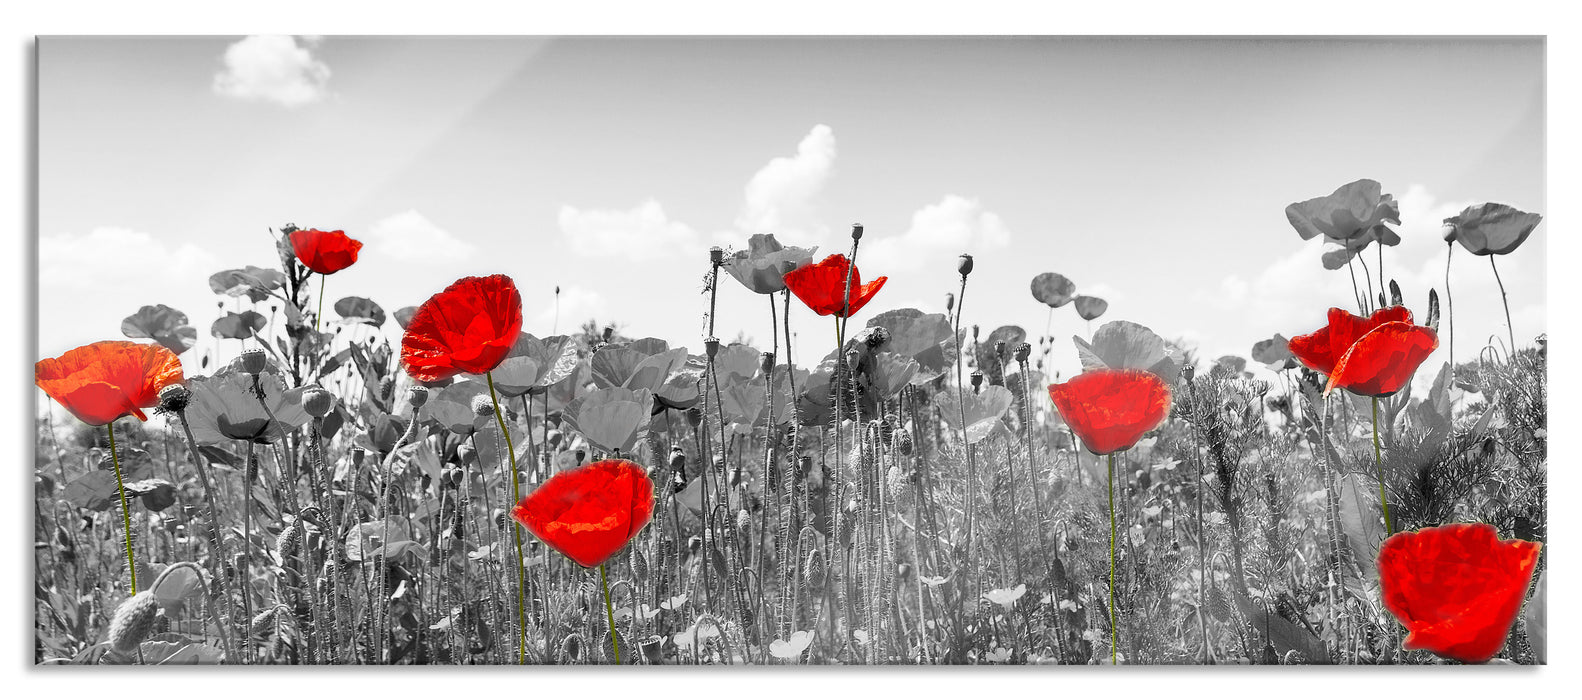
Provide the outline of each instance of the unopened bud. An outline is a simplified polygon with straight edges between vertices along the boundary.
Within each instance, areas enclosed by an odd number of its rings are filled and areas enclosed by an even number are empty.
[[[945,306],[947,313],[953,310],[955,301],[955,297],[954,293],[947,292]]]
[[[1442,228],[1442,234],[1443,240],[1449,244],[1454,242],[1458,236],[1458,228],[1453,224],[1445,224]]]
[[[606,325],[602,330],[602,341],[606,343],[611,342],[615,331],[614,325]]]
[[[994,348],[994,352],[997,358],[998,359],[1003,362],[1005,355],[1007,345],[1005,341],[1001,340],[995,343]]]
[[[860,223],[854,223],[852,226],[851,238],[855,241],[862,239],[864,229],[863,225]]]
[[[695,428],[699,426],[703,419],[703,414],[701,408],[694,406],[686,410],[685,416],[690,426]]]
[[[972,272],[974,264],[973,257],[969,254],[963,254],[958,257],[958,264],[957,268],[958,272],[962,277],[966,277]]]
[[[772,372],[775,362],[775,353],[766,351],[761,353],[760,358],[760,368],[763,373],[767,375]]]
[[[721,265],[723,261],[723,249],[718,246],[714,246],[709,249],[709,256],[711,264],[715,266]]]
[[[302,395],[302,406],[310,416],[323,419],[332,412],[334,407],[334,396],[321,387],[311,386]]]
[[[122,653],[130,653],[149,637],[158,613],[159,605],[151,590],[145,590],[129,598],[118,606],[112,618],[107,637],[113,649]]]

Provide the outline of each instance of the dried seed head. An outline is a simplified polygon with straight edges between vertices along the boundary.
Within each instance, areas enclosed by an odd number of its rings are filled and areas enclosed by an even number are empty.
[[[709,258],[712,265],[717,266],[721,265],[723,261],[723,256],[724,252],[722,247],[714,246],[709,249]]]
[[[151,590],[144,590],[122,602],[115,612],[108,631],[108,640],[116,651],[123,653],[129,653],[137,648],[151,634],[160,607]]]
[[[971,326],[972,333],[972,337],[975,344],[978,340],[980,331],[979,325],[975,324]]]
[[[711,360],[716,358],[720,345],[720,341],[716,338],[711,336],[704,339],[707,357]]]
[[[263,372],[267,365],[267,357],[262,349],[252,349],[243,352],[240,357],[240,366],[246,373],[251,375],[256,376]]]
[[[694,406],[686,410],[686,418],[691,427],[697,428],[701,423],[703,418],[702,410],[697,406]]]
[[[414,386],[409,389],[407,398],[410,405],[415,408],[419,408],[426,404],[430,393],[428,387],[418,386]]]
[[[763,373],[767,375],[772,373],[775,362],[775,353],[767,351],[761,353],[760,358],[760,368]]]
[[[975,393],[979,390],[983,382],[984,376],[982,371],[974,371],[971,375],[971,384]]]
[[[854,223],[852,226],[851,238],[855,241],[859,241],[863,237],[864,228],[861,223]]]
[[[324,418],[330,414],[334,407],[334,397],[326,390],[317,386],[311,386],[302,394],[302,405],[308,414],[316,418]]]
[[[959,256],[957,268],[958,272],[962,277],[966,277],[972,272],[974,264],[973,257],[969,254],[963,254]]]
[[[679,474],[684,474],[686,460],[684,451],[678,447],[672,447],[670,454],[669,466],[672,471]]]
[[[602,341],[606,343],[610,342],[614,335],[615,329],[612,325],[605,325],[602,331]]]
[[[1032,347],[1030,343],[1023,342],[1016,345],[1014,352],[1015,360],[1019,363],[1024,363],[1029,359]]]
[[[160,409],[167,412],[179,412],[184,411],[190,401],[191,393],[183,384],[170,384],[159,391]]]
[[[1004,360],[1007,347],[1007,343],[1002,340],[996,342],[993,349],[996,358],[1003,362]]]
[[[1195,374],[1195,367],[1190,364],[1184,364],[1181,369],[1181,376],[1188,382],[1192,381]]]
[[[494,405],[491,397],[480,395],[474,396],[471,402],[471,408],[476,417],[492,417],[494,414]]]

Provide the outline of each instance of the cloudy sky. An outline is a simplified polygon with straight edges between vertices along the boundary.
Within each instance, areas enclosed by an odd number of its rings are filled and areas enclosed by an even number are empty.
[[[1445,257],[1439,222],[1467,205],[1490,200],[1544,213],[1544,47],[1539,40],[696,38],[43,37],[39,42],[39,358],[119,334],[120,320],[146,303],[183,309],[205,338],[186,357],[191,372],[214,344],[206,332],[219,311],[206,279],[219,269],[274,263],[270,227],[339,228],[368,243],[359,264],[330,278],[327,296],[366,295],[390,310],[417,304],[461,275],[507,272],[523,290],[528,332],[556,331],[554,288],[561,287],[558,331],[591,317],[618,322],[624,333],[700,348],[708,246],[742,246],[750,233],[772,232],[788,243],[844,252],[851,222],[867,226],[859,263],[865,278],[889,275],[887,287],[855,320],[901,305],[942,312],[959,252],[975,254],[964,319],[988,330],[1013,322],[1042,335],[1048,311],[1027,290],[1033,275],[1056,270],[1111,304],[1102,320],[1129,319],[1198,345],[1204,355],[1246,354],[1256,340],[1317,329],[1328,305],[1354,307],[1349,275],[1322,269],[1319,247],[1299,240],[1283,208],[1366,176],[1402,201],[1402,245],[1385,251],[1385,269],[1421,316],[1430,286],[1443,288]],[[1489,263],[1461,252],[1453,267],[1458,354],[1506,331]],[[1522,249],[1499,260],[1519,341],[1545,331],[1545,223]],[[767,302],[727,279],[720,288],[719,336],[769,342]],[[794,308],[799,361],[827,352],[833,341],[827,320]],[[1067,306],[1053,314],[1056,369],[1078,367],[1069,337],[1088,328]]]

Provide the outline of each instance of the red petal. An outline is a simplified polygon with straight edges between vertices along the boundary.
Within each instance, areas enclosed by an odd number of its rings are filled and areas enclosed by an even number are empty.
[[[1431,329],[1400,321],[1391,321],[1378,326],[1364,335],[1342,356],[1330,376],[1325,393],[1339,387],[1364,396],[1387,396],[1399,391],[1411,378],[1419,366],[1437,348],[1437,334]]]
[[[654,503],[654,487],[641,465],[625,460],[604,460],[556,474],[513,508],[512,516],[538,538],[584,567],[597,567],[626,545],[651,520]]]
[[[1523,601],[1542,545],[1521,540],[1499,541],[1493,526],[1480,523],[1450,525],[1397,534],[1385,541],[1377,558],[1385,607],[1410,631],[1402,646],[1409,649],[1426,649],[1441,656],[1475,664],[1489,660],[1501,649]]]
[[[1049,385],[1051,398],[1061,416],[1092,453],[1104,455],[1130,448],[1147,432],[1161,424],[1169,412],[1171,397],[1170,389],[1161,378],[1145,370],[1105,368],[1085,372],[1064,383]]]
[[[787,273],[784,277],[785,284],[809,309],[820,315],[841,315],[846,295],[847,273],[850,268],[850,314],[854,314],[873,297],[883,285],[886,278],[882,277],[865,286],[861,281],[860,270],[850,267],[848,259],[843,254],[834,254],[817,263],[803,266]]]
[[[1288,343],[1288,349],[1305,365],[1323,374],[1331,375],[1342,356],[1365,334],[1382,324],[1395,321],[1412,323],[1412,314],[1405,306],[1393,306],[1377,310],[1369,317],[1358,316],[1339,308],[1329,308],[1326,326],[1312,333],[1292,337]]]
[[[349,237],[342,231],[322,231],[314,229],[299,229],[289,236],[294,251],[300,261],[312,271],[322,274],[332,274],[348,267],[355,263],[363,243]]]
[[[511,278],[504,275],[493,275],[488,277],[468,277],[457,281],[419,307],[407,324],[402,341],[402,361],[411,377],[426,382],[438,381],[461,373],[484,374],[500,364],[509,353],[520,332],[522,324],[521,297]]]
[[[182,366],[176,355],[163,346],[122,341],[102,341],[70,350],[60,357],[39,361],[35,366],[35,381],[38,386],[79,419],[91,425],[104,425],[128,414],[147,420],[139,409],[158,406],[158,392],[166,386],[183,382]]]

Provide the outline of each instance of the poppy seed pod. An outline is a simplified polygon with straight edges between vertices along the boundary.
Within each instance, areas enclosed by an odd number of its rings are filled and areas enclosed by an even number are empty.
[[[996,342],[993,349],[996,358],[1003,362],[1005,358],[1005,354],[1007,345],[1005,341],[1001,340]]]
[[[606,343],[611,342],[615,331],[614,325],[607,325],[603,327],[601,337],[602,341]]]
[[[494,415],[494,404],[490,397],[482,395],[472,397],[471,408],[476,417],[490,417]]]
[[[671,470],[680,473],[685,473],[685,454],[683,450],[678,447],[671,450],[669,466]]]
[[[191,392],[183,384],[171,384],[161,389],[158,394],[161,410],[169,412],[180,412],[185,410],[191,398]]]
[[[257,376],[265,370],[267,365],[267,357],[262,349],[251,349],[243,352],[240,356],[240,365],[244,372],[250,375]]]
[[[429,388],[421,386],[412,386],[408,392],[408,402],[414,408],[421,408],[426,402],[429,396]]]
[[[1029,359],[1031,351],[1031,344],[1023,342],[1017,345],[1014,350],[1014,354],[1015,360],[1019,363],[1024,363]]]
[[[1180,373],[1183,379],[1188,382],[1191,382],[1195,374],[1195,366],[1190,364],[1186,364],[1181,367]]]
[[[945,306],[946,312],[948,313],[952,311],[954,307],[955,299],[954,293],[947,292]]]
[[[320,387],[315,386],[307,389],[302,396],[302,404],[307,413],[315,418],[326,418],[334,408],[334,398],[329,392]]]
[[[977,344],[980,332],[979,325],[975,324],[971,327],[973,341]]]
[[[709,249],[709,255],[710,261],[713,266],[719,266],[723,263],[724,253],[723,249],[718,246],[714,246]]]
[[[963,254],[958,257],[958,264],[957,268],[958,272],[962,277],[966,277],[972,272],[974,263],[973,258],[970,254]]]
[[[696,428],[702,423],[703,415],[701,408],[694,406],[686,410],[685,416],[688,422],[691,427]]]
[[[766,351],[761,353],[760,358],[760,369],[766,375],[772,372],[775,362],[775,353]]]
[[[463,473],[461,469],[454,467],[446,467],[442,472],[442,483],[448,487],[456,487],[463,481]]]
[[[712,361],[717,355],[720,345],[718,338],[712,337],[708,337],[704,339],[707,358]]]
[[[871,348],[878,348],[891,339],[890,331],[881,326],[873,326],[869,331],[866,338],[866,344]]]
[[[854,223],[852,226],[851,238],[855,241],[862,239],[864,229],[863,225],[860,223]]]
[[[974,371],[971,375],[971,384],[975,393],[979,390],[982,384],[984,376],[981,371]]]

